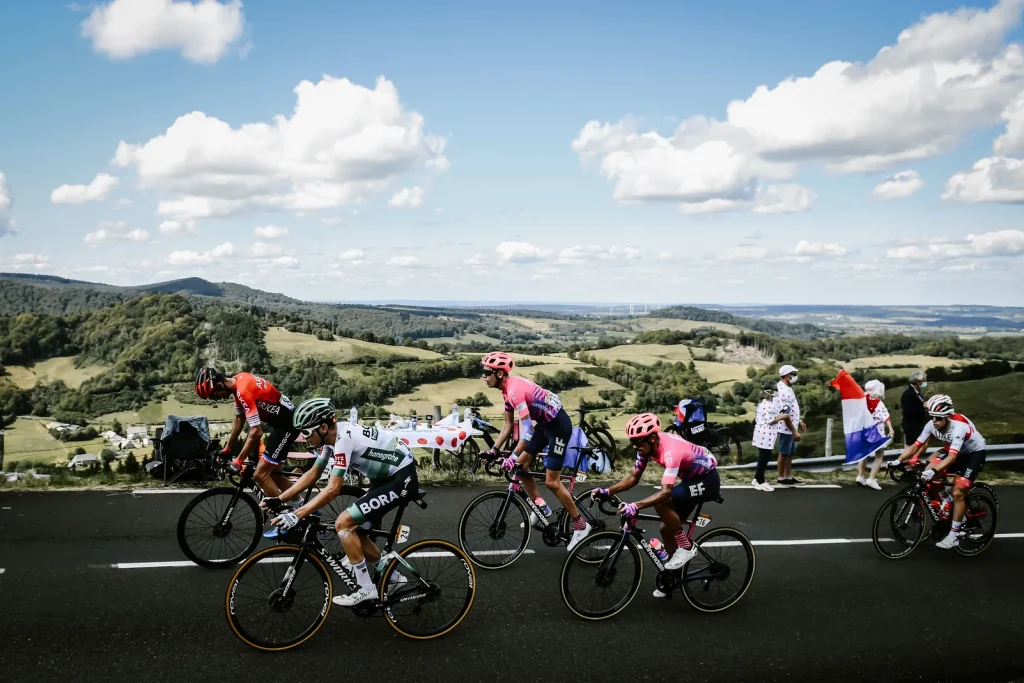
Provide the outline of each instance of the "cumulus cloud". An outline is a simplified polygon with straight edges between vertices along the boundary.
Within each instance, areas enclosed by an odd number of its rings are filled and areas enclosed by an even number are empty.
[[[926,260],[989,257],[1012,257],[1024,255],[1024,230],[1002,230],[970,235],[958,240],[945,238],[932,239],[893,247],[887,250],[887,258],[894,259]]]
[[[230,242],[224,242],[210,251],[200,252],[185,250],[172,251],[166,258],[166,262],[173,266],[184,266],[209,265],[218,263],[233,256],[234,254],[234,245]]]
[[[924,182],[920,177],[917,171],[910,170],[898,172],[886,178],[874,188],[870,198],[882,201],[910,197],[924,186]]]
[[[128,198],[120,198],[114,203],[115,208],[124,208],[132,204],[132,200]]]
[[[187,221],[164,221],[160,223],[159,228],[161,234],[172,237],[186,235],[197,235],[196,224],[192,219]]]
[[[109,194],[118,183],[119,179],[105,173],[100,173],[87,185],[76,185],[64,184],[51,191],[50,201],[55,204],[79,204],[106,199]]]
[[[7,211],[11,208],[13,202],[11,196],[7,183],[6,177],[3,172],[0,172],[0,237],[16,232],[13,219],[6,215]]]
[[[16,271],[33,270],[42,270],[49,267],[49,256],[41,253],[15,253],[11,258],[0,261],[3,267]]]
[[[94,246],[106,243],[121,241],[145,242],[149,240],[149,233],[141,229],[126,230],[127,224],[122,221],[101,221],[97,225],[95,230],[86,234],[84,238],[85,243]]]
[[[1010,203],[1024,203],[1024,159],[1008,157],[990,157],[981,159],[974,164],[971,170],[957,173],[949,177],[942,199],[962,203],[982,203],[987,202]]]
[[[541,261],[551,257],[553,252],[549,249],[542,249],[528,242],[520,241],[503,241],[497,245],[495,250],[499,261],[503,263],[529,263]]]
[[[769,252],[767,248],[758,246],[738,246],[725,251],[720,257],[721,260],[729,261],[746,260],[762,260],[768,257]]]
[[[291,117],[278,115],[272,123],[249,123],[236,128],[199,110],[179,117],[164,133],[142,144],[119,143],[112,163],[136,171],[141,189],[155,189],[171,197],[158,202],[158,214],[177,220],[230,216],[248,212],[274,210],[308,211],[342,206],[377,195],[402,174],[415,171],[441,172],[449,166],[443,155],[445,139],[425,133],[423,116],[403,108],[395,85],[381,77],[373,89],[325,75],[317,84],[305,80],[295,88],[296,104]]]
[[[414,256],[406,255],[390,257],[386,262],[388,266],[404,268],[413,268],[425,265],[422,260]]]
[[[835,243],[812,242],[805,240],[799,240],[792,253],[797,256],[826,257],[832,257],[837,258],[846,255],[848,251],[846,247]]]
[[[361,249],[349,249],[341,252],[338,257],[343,264],[349,266],[359,266],[367,264],[366,253]]]
[[[255,236],[264,239],[276,239],[286,237],[288,236],[289,232],[288,228],[271,225],[267,225],[265,226],[256,226],[253,231]]]
[[[244,17],[241,0],[231,0],[224,3],[212,0],[113,0],[95,8],[81,24],[82,35],[92,41],[93,49],[113,60],[122,60],[160,50],[178,51],[187,60],[198,63],[214,63],[223,57],[231,45],[241,38],[244,26]]]
[[[594,261],[632,261],[640,258],[641,252],[638,248],[613,246],[609,247],[602,247],[594,245],[584,246],[579,245],[559,250],[556,262],[563,265],[574,265],[583,264]]]
[[[281,251],[281,247],[274,245],[268,245],[264,243],[257,242],[252,244],[252,252],[254,257],[262,258],[280,255]]]
[[[632,119],[614,123],[587,122],[572,145],[585,164],[599,158],[601,172],[614,183],[613,195],[620,201],[679,201],[686,213],[758,208],[755,197],[766,180],[792,180],[801,163],[822,163],[834,173],[875,172],[945,152],[955,146],[965,133],[992,125],[1002,117],[1013,121],[999,146],[1006,150],[1024,148],[1024,106],[1018,99],[1024,72],[1024,49],[1017,43],[1005,43],[1005,38],[1020,22],[1023,0],[1002,0],[987,10],[967,9],[930,14],[900,33],[894,44],[884,47],[866,64],[832,60],[809,76],[791,77],[772,87],[762,84],[746,99],[729,102],[724,122],[697,117],[682,122],[669,137],[654,131],[640,131]],[[762,212],[783,211],[790,202],[760,204]]]
[[[424,197],[424,191],[420,186],[415,186],[411,188],[403,188],[391,197],[388,203],[391,208],[408,209],[416,208],[422,205]]]

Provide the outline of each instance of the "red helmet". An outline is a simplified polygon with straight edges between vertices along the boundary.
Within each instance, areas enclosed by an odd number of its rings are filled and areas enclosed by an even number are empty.
[[[195,391],[197,396],[207,401],[211,396],[216,387],[216,384],[224,379],[224,375],[212,367],[203,367],[197,373],[195,380]]]
[[[492,352],[485,355],[481,362],[484,367],[494,370],[501,370],[506,372],[510,372],[514,366],[514,360],[509,354],[502,352]]]
[[[645,413],[636,416],[631,419],[626,428],[626,435],[629,440],[640,438],[661,432],[661,424],[659,419],[654,413]]]

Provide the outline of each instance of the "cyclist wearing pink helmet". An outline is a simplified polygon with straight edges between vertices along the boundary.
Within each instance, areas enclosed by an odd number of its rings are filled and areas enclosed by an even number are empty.
[[[558,395],[545,390],[530,380],[510,375],[515,363],[509,354],[501,352],[491,352],[482,359],[484,381],[489,388],[502,390],[505,410],[505,424],[495,441],[495,450],[499,450],[511,435],[516,414],[520,421],[520,437],[510,456],[502,459],[501,468],[510,472],[518,466],[528,467],[531,460],[546,446],[549,452],[544,458],[546,486],[558,499],[574,521],[574,534],[567,547],[570,551],[589,534],[591,527],[582,515],[571,496],[562,484],[559,476],[573,429],[571,420],[562,407]],[[520,477],[516,474],[516,479],[541,509],[545,508],[545,501],[538,496],[536,482],[532,477]],[[535,514],[531,513],[530,525],[536,524]]]
[[[620,482],[607,489],[594,489],[592,497],[610,496],[637,486],[650,459],[665,467],[660,491],[636,503],[620,503],[619,512],[628,517],[635,517],[642,508],[654,507],[662,521],[661,531],[666,550],[673,554],[664,566],[669,570],[679,569],[696,555],[696,548],[682,527],[681,519],[689,515],[698,502],[717,500],[720,490],[720,479],[715,458],[708,450],[676,435],[662,432],[659,418],[651,412],[632,417],[626,428],[626,435],[638,453],[632,472]],[[664,597],[663,593],[655,590],[655,597]],[[674,485],[677,477],[683,481],[678,485]]]

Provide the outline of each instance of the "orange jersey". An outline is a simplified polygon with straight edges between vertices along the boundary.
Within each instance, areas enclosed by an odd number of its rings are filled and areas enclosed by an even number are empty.
[[[276,425],[287,420],[287,427],[291,426],[293,407],[292,402],[272,385],[268,380],[250,373],[243,372],[233,376],[235,383],[234,398],[236,414],[245,416],[250,426],[258,426],[263,422]]]

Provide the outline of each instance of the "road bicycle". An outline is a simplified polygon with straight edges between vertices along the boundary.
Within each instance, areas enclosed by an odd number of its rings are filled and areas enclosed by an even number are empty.
[[[516,469],[515,474],[497,471],[495,467],[503,455],[498,453],[492,458],[486,459],[485,470],[493,476],[503,475],[508,482],[508,487],[504,490],[486,492],[473,499],[466,507],[460,519],[458,530],[459,542],[474,564],[485,569],[501,569],[509,566],[525,553],[535,526],[540,531],[545,544],[552,547],[568,544],[573,534],[572,521],[564,507],[548,515],[527,494],[520,481],[521,477],[530,476],[539,482],[545,479],[544,474]],[[606,529],[606,516],[599,513],[588,489],[572,498],[594,533]],[[577,468],[561,472],[560,477],[572,497],[576,484],[586,480],[587,472],[581,469],[588,456],[594,456],[595,448],[578,448]],[[531,525],[531,513],[535,522]]]
[[[740,439],[732,433],[727,426],[710,421],[683,425],[678,419],[666,427],[664,431],[677,434],[690,441],[706,448],[712,452],[719,463],[739,463],[742,456],[742,447]]]
[[[228,586],[225,601],[227,619],[234,634],[250,647],[266,651],[281,651],[296,647],[312,637],[324,623],[331,611],[335,577],[339,578],[349,593],[358,589],[353,572],[323,546],[320,536],[322,526],[319,518],[307,517],[292,532],[301,539],[297,545],[280,545],[260,551],[245,560],[236,570]],[[386,539],[379,562],[378,599],[361,603],[349,608],[359,617],[369,617],[380,613],[397,632],[407,637],[422,640],[439,637],[455,628],[469,612],[475,597],[476,581],[474,568],[465,552],[449,542],[433,539],[416,542],[398,553],[393,548],[408,539],[409,527],[401,524],[403,513],[410,502],[426,510],[425,489],[420,489],[398,507],[390,530],[368,529],[369,537]]]
[[[873,544],[879,554],[888,559],[898,559],[906,557],[928,536],[937,542],[946,536],[951,528],[951,509],[944,509],[939,496],[953,475],[948,474],[941,479],[936,478],[929,482],[922,481],[920,475],[927,465],[922,463],[909,467],[902,463],[898,467],[889,469],[888,474],[894,481],[905,485],[902,491],[885,502],[875,516],[872,533]],[[993,539],[997,528],[999,504],[994,490],[987,484],[980,482],[972,485],[965,498],[966,514],[962,525],[956,552],[964,556],[974,556],[985,550]]]
[[[252,478],[256,463],[249,461],[240,475],[231,474],[228,478],[232,485],[211,488],[195,496],[185,507],[179,517],[176,533],[179,546],[186,557],[198,565],[207,568],[221,568],[234,566],[254,551],[260,542],[267,517],[258,504],[267,497]],[[320,511],[332,520],[366,492],[364,488],[345,484],[338,495]],[[329,528],[321,530],[321,540],[330,553],[337,555],[342,552],[340,542]],[[315,484],[305,492],[304,503],[319,492],[319,485]],[[302,473],[302,467],[286,471],[286,475],[296,480]]]
[[[607,459],[607,471],[612,471],[617,457],[617,443],[603,421],[587,422],[586,415],[591,412],[581,407],[577,409],[579,416],[579,426],[586,436],[589,445],[604,453]],[[598,473],[598,457],[593,457],[591,464],[591,472]]]
[[[620,517],[621,528],[590,535],[570,552],[563,565],[560,582],[563,601],[574,614],[588,620],[607,619],[621,612],[637,594],[643,577],[643,554],[650,558],[657,570],[655,586],[670,598],[678,588],[690,605],[702,612],[719,612],[736,604],[745,594],[752,582],[756,561],[752,544],[742,531],[727,527],[713,528],[694,540],[698,553],[680,570],[668,570],[650,544],[643,529],[636,526],[637,521],[661,522],[657,515],[640,514],[633,518]],[[685,523],[692,539],[694,527],[706,527],[712,517],[701,512],[704,503],[699,503]],[[601,511],[606,514],[614,513],[619,500],[612,496],[600,501]],[[723,503],[720,496],[715,502]]]

